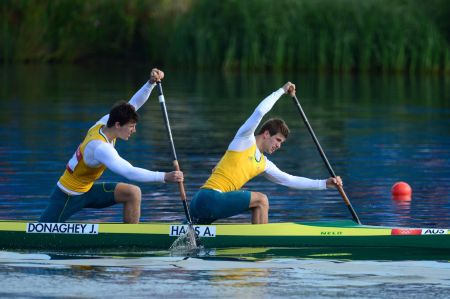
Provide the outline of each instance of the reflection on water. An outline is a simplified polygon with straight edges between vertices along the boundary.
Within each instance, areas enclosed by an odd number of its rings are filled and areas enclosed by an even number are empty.
[[[102,256],[83,256],[66,256],[23,254],[0,252],[0,275],[2,282],[1,297],[27,297],[31,294],[37,297],[80,297],[99,298],[105,295],[103,290],[108,290],[109,297],[120,298],[125,296],[183,298],[239,297],[252,298],[297,298],[301,297],[316,298],[340,298],[344,297],[367,298],[395,298],[412,296],[418,298],[445,298],[450,284],[448,277],[450,270],[450,264],[445,262],[425,261],[382,262],[370,261],[349,261],[330,258],[321,260],[315,259],[273,258],[267,259],[223,258],[190,258],[157,256],[162,253],[142,257]]]
[[[190,198],[206,179],[238,128],[262,98],[289,80],[297,83],[299,99],[336,173],[343,177],[346,191],[363,223],[378,225],[431,226],[450,227],[449,213],[450,209],[450,123],[449,78],[433,76],[415,77],[402,76],[275,74],[232,74],[166,71],[164,89],[180,165],[186,174],[186,189]],[[0,72],[0,137],[0,219],[37,219],[45,206],[50,192],[62,172],[67,161],[90,125],[107,112],[115,101],[129,98],[145,81],[148,70],[140,68],[95,69],[59,66],[24,66],[20,67],[1,67]],[[271,201],[271,222],[292,221],[308,221],[328,218],[342,219],[351,217],[338,193],[332,190],[320,192],[292,190],[270,183],[261,177],[247,184],[248,189],[267,193]],[[134,165],[159,170],[171,170],[170,151],[155,90],[150,100],[141,110],[142,119],[136,135],[127,142],[118,142],[118,151]],[[291,100],[286,97],[277,103],[270,115],[283,117],[291,127],[292,134],[281,150],[270,158],[282,169],[290,173],[313,178],[325,178],[328,174]],[[184,216],[176,185],[141,185],[143,193],[142,221],[182,221]],[[85,212],[74,215],[73,220],[121,221],[121,207]],[[391,199],[390,188],[395,182],[403,180],[413,187],[412,203],[399,203]],[[235,217],[227,221],[249,222],[249,214]],[[123,180],[108,171],[104,176],[105,180]]]

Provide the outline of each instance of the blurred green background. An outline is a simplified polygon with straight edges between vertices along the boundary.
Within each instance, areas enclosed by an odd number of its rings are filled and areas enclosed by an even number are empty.
[[[31,63],[120,63],[141,62],[162,67],[253,71],[258,70],[310,70],[342,72],[423,72],[450,73],[450,1],[444,0],[223,0],[127,0],[2,0],[0,5],[0,64]]]

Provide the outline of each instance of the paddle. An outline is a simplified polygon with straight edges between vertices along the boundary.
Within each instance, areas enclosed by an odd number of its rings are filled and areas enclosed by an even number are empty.
[[[326,166],[331,176],[335,178],[336,175],[329,162],[311,126],[308,121],[307,117],[302,108],[299,101],[295,95],[292,97],[298,109],[307,128]],[[337,186],[338,190],[347,206],[353,218],[353,220],[359,224],[361,223],[346,194],[342,186]]]
[[[164,97],[162,89],[161,82],[157,82],[157,88],[159,96],[158,97],[163,115],[164,121],[172,151],[173,159],[173,165],[176,171],[180,171],[180,169],[177,157],[174,143],[171,131],[169,120]],[[187,232],[191,234],[191,240],[196,248],[197,247],[197,243],[195,231],[192,224],[192,220],[190,214],[183,182],[179,182],[178,185],[183,206],[186,218],[188,222],[189,228],[189,232]]]

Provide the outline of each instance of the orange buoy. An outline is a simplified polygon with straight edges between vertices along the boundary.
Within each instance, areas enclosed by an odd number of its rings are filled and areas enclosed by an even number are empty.
[[[395,200],[410,201],[412,196],[412,189],[408,183],[404,182],[401,181],[394,184],[391,189],[392,198]]]

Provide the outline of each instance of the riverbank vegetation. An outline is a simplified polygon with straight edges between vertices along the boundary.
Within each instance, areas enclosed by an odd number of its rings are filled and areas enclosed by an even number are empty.
[[[313,70],[347,72],[450,72],[450,37],[449,33],[450,17],[450,2],[443,0],[279,0],[225,0],[219,1],[197,0],[162,0],[156,1],[134,0],[125,1],[115,0],[86,1],[82,0],[3,0],[0,7],[0,42],[0,62],[5,63],[73,63],[124,62],[135,61],[168,67],[234,70]]]

